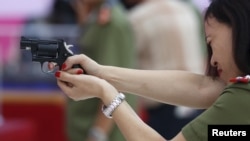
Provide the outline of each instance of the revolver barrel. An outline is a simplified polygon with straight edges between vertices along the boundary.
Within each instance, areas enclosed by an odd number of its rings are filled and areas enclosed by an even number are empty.
[[[32,40],[30,40],[24,37],[21,37],[20,46],[21,50],[22,49],[30,50],[32,45],[33,47],[35,45],[33,41],[32,43]]]
[[[58,54],[59,46],[59,41],[51,40],[42,40],[30,39],[23,37],[22,36],[20,43],[20,48],[23,49],[27,50],[31,50],[33,57],[40,57],[49,58],[51,57],[56,58]]]

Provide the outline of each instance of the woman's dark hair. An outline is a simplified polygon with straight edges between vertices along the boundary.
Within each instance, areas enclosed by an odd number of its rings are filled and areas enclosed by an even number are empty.
[[[211,0],[211,3],[207,10],[205,14],[205,20],[206,22],[209,17],[214,17],[219,22],[229,25],[232,29],[232,34],[233,52],[233,56],[236,64],[239,69],[243,74],[242,75],[250,74],[250,1],[248,0]],[[208,76],[217,77],[218,75],[217,68],[213,66],[209,63],[211,59],[212,53],[211,47],[208,45],[208,49],[207,54],[208,52],[207,74]]]

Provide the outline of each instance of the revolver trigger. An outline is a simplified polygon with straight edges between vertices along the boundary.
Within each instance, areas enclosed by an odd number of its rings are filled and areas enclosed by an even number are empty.
[[[44,67],[44,62],[40,62],[41,66],[41,69],[43,73],[47,73],[44,69],[43,65]]]
[[[42,71],[45,73],[53,73],[57,71],[58,69],[58,64],[57,63],[49,62],[51,63],[47,62],[43,62],[41,63]]]

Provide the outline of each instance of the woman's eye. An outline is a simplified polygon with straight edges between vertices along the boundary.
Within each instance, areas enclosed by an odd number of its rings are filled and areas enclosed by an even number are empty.
[[[207,45],[210,49],[211,47],[211,42],[208,42]]]
[[[213,49],[212,51],[211,43],[209,41],[207,44],[207,50],[209,54],[213,54]]]
[[[212,41],[208,42],[208,46],[209,48],[213,48],[213,44],[210,42]]]

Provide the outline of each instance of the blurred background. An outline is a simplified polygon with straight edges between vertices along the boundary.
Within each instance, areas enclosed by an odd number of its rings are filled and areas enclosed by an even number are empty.
[[[20,1],[16,0],[0,1],[0,72],[1,84],[0,89],[1,93],[0,110],[0,140],[3,141],[53,141],[66,141],[67,137],[65,133],[65,98],[58,88],[53,74],[47,74],[42,71],[41,64],[38,62],[31,62],[31,51],[20,50],[20,40],[21,36],[45,39],[63,39],[69,43],[76,38],[76,26],[73,11],[68,1],[60,0],[26,0]]]
[[[53,75],[44,73],[41,69],[41,63],[31,61],[31,52],[20,50],[20,37],[23,36],[44,39],[63,39],[68,43],[74,45],[72,49],[74,53],[79,53],[79,47],[77,43],[78,38],[82,31],[77,23],[77,16],[71,4],[70,0],[9,0],[0,2],[0,141],[68,141],[66,130],[66,118],[65,114],[66,106],[66,98],[57,87],[55,79]],[[156,0],[113,0],[122,4],[130,19],[131,11],[139,6],[146,1],[158,1]],[[209,0],[190,0],[198,10],[198,14],[202,17],[204,10],[209,4]],[[142,109],[139,113],[143,119],[146,119],[145,114]]]

